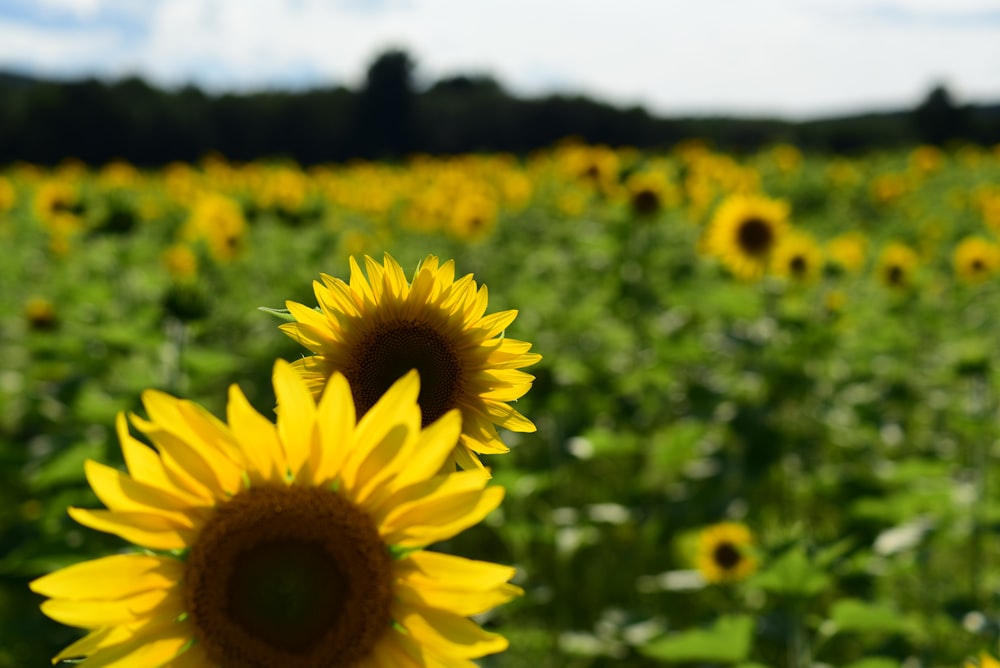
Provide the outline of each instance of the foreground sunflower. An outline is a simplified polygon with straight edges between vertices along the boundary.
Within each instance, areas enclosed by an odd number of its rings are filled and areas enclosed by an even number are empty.
[[[406,374],[357,423],[348,382],[339,373],[331,377],[317,405],[304,382],[286,362],[277,362],[273,375],[279,407],[276,425],[256,412],[236,385],[230,389],[227,426],[196,405],[152,390],[142,396],[150,419],[131,418],[157,448],[153,450],[132,437],[123,415],[117,425],[128,474],[89,460],[86,466],[87,479],[108,510],[69,509],[72,517],[85,526],[117,535],[147,550],[82,562],[33,581],[30,588],[47,597],[41,610],[59,622],[90,631],[54,659],[88,657],[85,666],[204,668],[475,666],[469,659],[504,650],[508,641],[467,619],[518,596],[520,589],[508,583],[515,569],[419,549],[475,524],[500,503],[504,490],[486,486],[487,476],[478,470],[437,476],[461,429],[459,412],[451,410],[427,428],[421,428],[417,373]]]
[[[757,569],[757,562],[752,553],[753,537],[749,528],[743,524],[731,522],[724,522],[707,527],[700,533],[696,566],[706,581],[714,583],[733,582],[745,579]]]
[[[437,256],[427,256],[408,282],[400,265],[386,253],[382,265],[366,255],[367,278],[352,257],[349,283],[325,274],[313,285],[320,311],[292,301],[285,304],[296,321],[280,326],[288,335],[316,354],[292,363],[317,397],[333,372],[341,372],[349,381],[358,415],[364,415],[393,382],[412,369],[418,369],[422,384],[419,402],[425,427],[453,408],[461,411],[463,431],[453,453],[453,461],[464,469],[483,468],[478,455],[508,452],[497,433],[497,426],[516,432],[533,432],[536,426],[508,404],[526,394],[534,377],[518,369],[540,361],[541,355],[528,352],[532,344],[504,337],[503,330],[517,317],[516,309],[484,316],[487,305],[487,287],[477,287],[471,273],[456,281],[453,260],[440,265]]]
[[[719,258],[729,271],[740,280],[759,280],[766,271],[772,253],[789,228],[789,207],[787,202],[754,195],[739,194],[728,197],[717,209],[710,223],[706,234],[704,247],[706,252]]]

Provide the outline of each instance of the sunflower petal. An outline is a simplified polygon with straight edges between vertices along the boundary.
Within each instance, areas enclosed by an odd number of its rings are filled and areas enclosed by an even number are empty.
[[[113,600],[101,599],[80,600],[56,599],[48,599],[41,604],[41,609],[44,614],[54,620],[67,625],[82,628],[97,628],[114,625],[127,624],[146,617],[160,606],[175,607],[178,615],[183,611],[179,594],[167,589],[156,589]]]
[[[120,513],[103,510],[94,510],[71,507],[68,511],[69,515],[80,524],[96,530],[116,535],[134,544],[152,549],[164,550],[181,549],[189,547],[194,537],[194,531],[178,524],[163,516],[145,513]]]
[[[485,631],[476,623],[460,615],[428,608],[419,608],[397,604],[394,608],[393,615],[396,621],[406,628],[415,641],[426,646],[433,652],[444,656],[467,659],[476,658],[505,650],[509,643],[503,636]]]
[[[83,562],[64,568],[32,581],[29,586],[33,592],[49,597],[72,600],[87,599],[118,599],[151,590],[169,588],[183,577],[184,564],[177,559],[145,554],[120,554]]]
[[[509,584],[508,580],[514,575],[516,569],[486,562],[479,562],[434,552],[419,551],[414,553],[397,565],[397,596],[402,603],[445,610],[464,616],[479,614],[505,603],[524,593],[519,587]]]
[[[416,370],[412,370],[394,383],[357,424],[354,447],[348,455],[342,470],[343,479],[348,489],[359,489],[358,477],[363,465],[374,454],[379,462],[392,462],[391,452],[397,452],[401,444],[398,433],[380,449],[394,428],[400,427],[408,433],[414,433],[420,430],[420,412],[417,400],[419,393],[419,377]]]
[[[101,651],[90,657],[80,664],[81,668],[159,668],[177,658],[192,642],[193,630],[188,623],[179,623],[172,626],[159,628],[138,636],[129,642]]]
[[[459,487],[444,483],[440,488],[413,501],[396,506],[387,512],[384,519],[379,523],[380,533],[388,544],[406,547],[422,547],[453,536],[480,521],[500,504],[504,494],[503,488],[493,487],[486,489],[463,490]],[[464,471],[446,477],[460,479],[466,488],[471,480],[477,479],[480,486],[487,478],[480,471]]]
[[[84,465],[85,474],[91,487],[100,500],[108,509],[118,512],[136,512],[160,515],[188,528],[193,528],[194,520],[185,512],[192,509],[190,503],[166,492],[135,481],[120,471],[92,460],[87,460]]]
[[[274,424],[253,408],[240,388],[234,384],[229,387],[229,399],[227,405],[227,419],[235,437],[242,446],[247,466],[247,473],[253,483],[269,480],[282,480],[288,468]]]
[[[289,469],[294,478],[308,484],[311,480],[312,472],[310,466],[311,453],[313,448],[313,433],[316,416],[316,404],[312,394],[294,369],[285,360],[279,360],[274,365],[273,380],[278,406],[277,433],[286,455]]]

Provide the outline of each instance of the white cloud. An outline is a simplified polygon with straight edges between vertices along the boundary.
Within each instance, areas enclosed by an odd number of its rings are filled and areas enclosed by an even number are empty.
[[[418,75],[427,80],[462,72],[491,73],[515,92],[537,94],[557,87],[567,92],[582,92],[623,104],[643,103],[660,113],[747,112],[804,115],[855,110],[869,106],[896,107],[916,103],[935,81],[948,83],[961,99],[1000,98],[1000,24],[936,20],[942,17],[996,11],[996,0],[702,0],[696,3],[661,0],[309,0],[149,0],[144,21],[149,32],[112,50],[107,35],[61,33],[55,41],[66,45],[62,64],[90,62],[111,75],[138,71],[160,83],[175,85],[192,81],[214,88],[277,86],[287,81],[358,85],[371,58],[388,46],[405,47],[418,61]],[[0,32],[0,57],[12,51],[42,67],[59,67],[60,52],[40,27],[27,39],[21,36],[15,50]],[[135,10],[137,0],[42,0],[70,11]]]

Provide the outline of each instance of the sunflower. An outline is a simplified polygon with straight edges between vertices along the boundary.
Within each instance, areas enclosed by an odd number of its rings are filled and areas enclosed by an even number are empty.
[[[808,283],[813,281],[819,276],[822,265],[822,254],[816,242],[809,236],[803,233],[786,235],[777,245],[772,255],[771,264],[773,273],[777,275],[798,283]]]
[[[867,244],[867,239],[863,233],[857,232],[849,232],[837,236],[827,242],[826,247],[826,253],[832,263],[849,273],[857,273],[865,263]]]
[[[748,527],[740,523],[724,522],[707,527],[700,533],[696,566],[706,581],[714,583],[733,582],[745,579],[757,569],[757,562],[752,553],[753,537]]]
[[[279,406],[276,425],[255,411],[237,386],[230,388],[227,426],[196,405],[152,390],[142,395],[149,421],[132,416],[132,423],[156,445],[155,451],[132,437],[123,414],[116,423],[128,473],[88,460],[87,479],[108,510],[70,509],[70,515],[83,525],[123,537],[146,551],[104,557],[65,568],[31,582],[32,590],[47,597],[42,612],[59,622],[89,630],[87,635],[60,652],[55,660],[89,656],[84,665],[187,668],[296,666],[319,667],[475,666],[468,660],[506,649],[507,640],[468,619],[522,593],[508,582],[515,569],[420,549],[474,525],[502,501],[503,488],[486,486],[488,477],[478,470],[437,475],[460,431],[460,413],[451,410],[427,428],[421,428],[417,373],[406,374],[357,423],[348,382],[339,374],[332,376],[317,405],[301,377],[284,361],[276,363],[273,378]]]
[[[1000,268],[1000,246],[980,237],[966,237],[955,249],[953,255],[953,265],[956,274],[962,282],[969,284],[976,284],[984,281],[995,274]]]
[[[638,217],[653,217],[661,212],[665,207],[675,204],[677,198],[675,186],[670,182],[665,172],[658,170],[649,169],[632,173],[626,181],[626,188],[632,213]]]
[[[980,652],[978,659],[978,663],[972,660],[964,661],[963,668],[1000,668],[1000,661],[999,661],[986,652]]]
[[[409,283],[398,263],[386,253],[383,265],[366,255],[367,279],[352,257],[350,283],[322,274],[322,283],[314,281],[314,290],[321,312],[291,301],[285,304],[297,322],[281,325],[283,331],[316,354],[296,361],[293,365],[301,373],[316,396],[334,371],[344,374],[350,383],[357,413],[363,416],[390,385],[412,368],[419,371],[423,386],[419,400],[425,427],[453,408],[461,410],[463,430],[452,457],[464,469],[483,468],[477,455],[508,452],[495,426],[518,432],[534,432],[535,425],[506,403],[526,394],[534,377],[518,369],[536,363],[542,356],[528,352],[532,344],[501,336],[505,328],[515,319],[517,311],[509,310],[483,317],[487,304],[487,286],[477,288],[471,273],[456,281],[453,260],[440,265],[437,256],[425,258]]]
[[[913,276],[919,263],[919,259],[915,251],[909,247],[899,242],[892,242],[883,249],[877,268],[877,274],[880,281],[885,285],[894,289],[906,289],[912,286]]]
[[[238,256],[245,243],[247,224],[239,203],[224,195],[217,193],[205,193],[200,196],[191,210],[183,231],[184,239],[191,240],[201,239],[205,241],[212,257],[221,262],[228,262]]]
[[[771,254],[789,227],[788,221],[789,208],[786,202],[760,196],[739,194],[728,197],[717,209],[709,225],[705,240],[705,248],[708,253],[719,258],[736,277],[746,280],[755,280],[760,278],[767,268]]]

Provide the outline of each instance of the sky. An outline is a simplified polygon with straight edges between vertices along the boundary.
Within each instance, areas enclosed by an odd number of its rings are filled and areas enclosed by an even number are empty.
[[[457,74],[491,74],[512,94],[534,96],[550,93],[583,94],[620,106],[642,105],[655,114],[667,116],[725,114],[801,119],[913,107],[936,85],[945,85],[959,103],[1000,102],[1000,0],[0,0],[0,70],[57,78],[95,77],[110,80],[135,75],[169,89],[191,83],[212,92],[361,85],[368,65],[384,50],[397,47],[410,53],[419,85]]]

